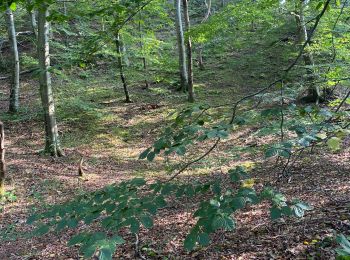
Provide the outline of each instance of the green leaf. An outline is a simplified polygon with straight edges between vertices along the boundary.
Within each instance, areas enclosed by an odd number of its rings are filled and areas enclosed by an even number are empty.
[[[146,181],[142,178],[135,178],[131,180],[130,183],[135,186],[142,186],[146,184]]]
[[[176,150],[176,153],[181,156],[183,156],[186,152],[186,150],[185,146],[181,145],[183,146],[179,146]]]
[[[104,247],[99,250],[99,257],[98,255],[99,260],[112,260],[112,255],[113,257],[114,250],[110,249],[112,248],[106,247]]]
[[[83,241],[87,240],[90,236],[90,234],[84,233],[80,233],[76,235],[71,238],[68,242],[68,246],[72,246],[77,244],[81,244]]]
[[[233,207],[236,211],[237,210],[241,209],[245,207],[246,202],[244,198],[245,197],[237,197],[233,198],[230,204],[232,208]]]
[[[152,151],[153,152],[149,152],[147,156],[147,160],[151,162],[152,161],[154,160],[156,153]]]
[[[13,11],[16,11],[17,7],[16,3],[14,2],[12,2],[9,8]]]
[[[26,222],[28,224],[32,224],[39,219],[40,219],[40,215],[38,214],[34,214],[29,217],[28,218]]]
[[[45,224],[41,225],[35,230],[34,230],[33,234],[36,236],[41,236],[49,232],[49,226],[47,225],[43,225]]]
[[[147,156],[151,150],[151,148],[149,148],[147,149],[140,154],[139,159],[142,159],[140,160],[145,159],[146,159]]]
[[[184,247],[187,251],[191,251],[195,246],[196,242],[196,233],[192,233],[192,231],[186,238],[184,242]]]
[[[235,221],[231,218],[233,217],[227,216],[224,218],[225,222],[225,230],[231,231],[234,230],[235,226]]]
[[[166,206],[167,205],[166,202],[162,196],[157,196],[159,197],[156,197],[155,201],[154,201],[158,208],[162,208]]]
[[[130,231],[135,234],[139,233],[140,225],[139,221],[135,218],[133,217],[129,219],[130,223]]]
[[[208,233],[200,233],[198,236],[198,243],[203,246],[208,246],[210,242],[210,239]]]
[[[341,148],[341,142],[340,138],[336,137],[334,137],[330,138],[327,142],[327,144],[330,150],[334,152],[340,150]]]
[[[117,235],[112,238],[113,243],[118,244],[116,245],[121,245],[125,243],[125,240],[121,237]]]
[[[217,181],[211,185],[211,189],[214,194],[219,195],[221,194],[221,187],[219,182]]]
[[[220,207],[220,202],[214,199],[211,199],[210,201],[210,205],[211,205],[218,208]]]
[[[148,229],[153,227],[153,219],[148,215],[144,214],[140,216],[140,220],[143,226]]]
[[[272,220],[275,220],[281,217],[282,215],[282,213],[280,209],[275,207],[272,207],[270,210],[270,216]]]

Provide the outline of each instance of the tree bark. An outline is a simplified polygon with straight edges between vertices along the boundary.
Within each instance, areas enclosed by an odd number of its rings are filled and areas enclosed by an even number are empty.
[[[307,77],[306,81],[308,86],[307,97],[304,97],[305,101],[307,99],[314,102],[319,103],[320,93],[318,86],[313,84],[314,77],[315,75],[313,67],[314,65],[313,57],[308,49],[309,45],[308,44],[304,50],[303,56],[304,64],[307,66],[306,71]],[[296,5],[296,22],[297,26],[298,34],[297,42],[300,47],[306,42],[308,38],[307,29],[305,24],[304,11],[305,4],[305,0],[297,0]]]
[[[120,35],[119,31],[117,31],[115,37],[115,41],[117,53],[117,59],[120,77],[122,82],[125,96],[125,102],[127,103],[131,103],[126,80],[124,73],[124,71],[122,59],[122,44],[120,39]]]
[[[27,0],[27,8],[28,14],[30,18],[30,22],[31,24],[32,30],[35,36],[36,39],[38,35],[37,30],[38,30],[37,27],[36,14],[33,8],[33,5],[32,0]]]
[[[46,139],[44,152],[56,157],[63,155],[60,145],[56,120],[54,99],[53,94],[51,81],[50,66],[49,41],[49,24],[47,20],[49,13],[48,8],[46,4],[42,4],[38,12],[38,41],[37,46],[40,72],[39,76],[40,90],[41,100],[44,114],[45,130],[45,137]]]
[[[0,196],[4,194],[5,190],[5,173],[6,169],[5,160],[5,146],[4,142],[5,142],[4,128],[4,124],[0,121]]]
[[[193,68],[192,49],[192,44],[191,39],[189,35],[187,35],[186,43],[187,47],[187,51],[188,77],[188,101],[190,102],[194,102],[194,98],[193,79]],[[187,33],[188,34],[190,30],[190,21],[188,9],[188,2],[187,0],[183,0],[185,28]]]
[[[204,70],[204,63],[202,54],[203,52],[203,44],[200,44],[198,50],[198,63],[200,70]],[[208,0],[208,2],[205,1],[205,4],[207,8],[207,12],[206,12],[205,16],[201,22],[202,23],[206,22],[208,19],[211,13],[211,0]]]
[[[12,112],[17,112],[19,108],[19,76],[20,72],[19,59],[19,55],[17,45],[17,41],[15,27],[13,14],[11,9],[7,7],[6,14],[9,40],[11,45],[12,55],[12,64],[13,68],[12,77],[12,82],[10,92],[10,96],[9,111]]]
[[[147,63],[144,51],[143,36],[141,23],[142,17],[142,13],[140,10],[140,19],[138,25],[140,41],[140,48],[142,55],[142,60],[144,72],[146,77],[147,77]],[[147,78],[146,78],[145,79],[145,86],[142,88],[147,89],[149,88],[149,84]]]
[[[176,15],[175,20],[177,35],[178,46],[179,60],[179,64],[180,84],[180,90],[187,91],[188,85],[188,77],[186,63],[186,53],[185,49],[184,36],[182,20],[181,9],[181,0],[175,0]]]

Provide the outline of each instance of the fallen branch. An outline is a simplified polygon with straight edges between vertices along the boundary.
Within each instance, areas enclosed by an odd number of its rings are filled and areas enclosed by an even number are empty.
[[[37,70],[39,68],[35,68],[31,69],[20,72],[20,75],[23,75],[31,73]],[[10,74],[9,76],[1,77],[0,76],[0,80],[6,80],[12,77]]]

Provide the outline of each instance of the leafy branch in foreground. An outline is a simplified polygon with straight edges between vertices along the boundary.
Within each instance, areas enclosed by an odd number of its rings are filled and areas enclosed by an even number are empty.
[[[210,234],[220,230],[233,231],[236,225],[233,214],[251,204],[256,204],[268,200],[271,204],[270,215],[273,220],[285,216],[303,217],[305,210],[312,209],[307,205],[297,201],[288,202],[284,196],[270,188],[266,188],[259,192],[254,189],[253,185],[248,184],[249,174],[245,167],[236,167],[228,172],[229,179],[224,182],[217,181],[193,184],[164,183],[156,182],[148,185],[144,179],[138,178],[118,184],[111,185],[92,193],[83,195],[70,202],[54,206],[50,210],[32,215],[27,222],[31,224],[36,223],[37,228],[33,231],[33,235],[40,236],[52,231],[58,232],[68,228],[73,229],[79,227],[80,233],[72,237],[68,243],[69,246],[80,245],[81,251],[86,259],[96,254],[101,259],[110,259],[118,246],[126,242],[122,236],[129,232],[135,234],[139,234],[141,226],[148,229],[153,227],[156,214],[174,200],[178,200],[184,197],[196,198],[194,197],[208,198],[202,201],[193,216],[197,221],[184,241],[184,247],[188,250],[192,250],[196,245],[207,246],[210,242]],[[99,225],[98,231],[90,231],[93,223]]]

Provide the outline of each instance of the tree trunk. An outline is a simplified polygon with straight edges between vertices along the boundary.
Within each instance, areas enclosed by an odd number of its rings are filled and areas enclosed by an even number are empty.
[[[202,54],[203,52],[203,46],[204,45],[200,44],[198,50],[198,63],[200,70],[204,70],[204,63]],[[208,4],[205,0],[205,4],[207,8],[207,11],[205,16],[201,22],[202,23],[206,22],[208,19],[211,13],[211,0],[208,0]]]
[[[38,12],[38,44],[37,42],[39,64],[40,72],[39,76],[40,90],[41,100],[44,114],[45,130],[45,135],[46,140],[44,152],[56,157],[57,156],[62,156],[63,154],[60,147],[55,113],[55,109],[54,100],[51,82],[51,76],[49,71],[50,67],[49,42],[49,24],[46,19],[49,15],[48,7],[43,3]]]
[[[125,102],[127,103],[131,103],[125,76],[124,73],[124,71],[122,59],[122,44],[120,38],[120,33],[118,32],[116,32],[115,39],[116,48],[117,52],[117,59],[120,76],[123,86],[125,97]]]
[[[144,50],[143,38],[141,22],[142,18],[142,13],[140,10],[140,18],[138,26],[140,36],[140,48],[142,55],[142,60],[143,66],[145,77],[147,77],[147,64],[145,55]],[[147,89],[149,88],[149,84],[147,78],[145,78],[145,87],[144,85],[143,89]]]
[[[187,35],[186,43],[187,47],[187,54],[188,74],[188,101],[190,102],[194,102],[194,98],[193,81],[193,68],[192,49],[192,44],[191,39],[189,35]],[[190,31],[190,22],[188,8],[188,2],[187,0],[183,0],[185,28],[187,33]]]
[[[30,20],[31,25],[33,33],[34,34],[36,39],[37,39],[37,24],[35,10],[34,12],[32,0],[27,0],[27,9]]]
[[[175,19],[177,35],[178,46],[179,58],[179,62],[180,82],[180,90],[187,91],[188,79],[187,69],[186,64],[186,55],[184,39],[184,35],[182,22],[181,7],[181,0],[175,0],[176,14],[176,19]]]
[[[307,67],[306,71],[307,77],[306,81],[307,81],[308,92],[307,97],[304,97],[305,100],[309,100],[318,104],[320,96],[320,92],[318,86],[313,84],[314,77],[315,75],[313,67],[314,66],[313,57],[308,48],[308,44],[304,50],[303,57],[304,63]],[[306,42],[308,38],[307,29],[305,23],[304,12],[305,0],[297,0],[296,5],[296,22],[297,26],[298,34],[297,42],[300,47]]]
[[[4,194],[5,190],[5,169],[6,171],[5,162],[5,148],[4,141],[5,143],[4,126],[3,124],[0,120],[0,196]]]
[[[12,82],[10,92],[10,96],[9,111],[12,112],[17,112],[19,108],[19,76],[20,72],[19,61],[19,56],[18,52],[16,34],[13,14],[11,9],[7,8],[6,14],[8,30],[9,41],[10,41],[12,53],[12,66],[13,64]]]

